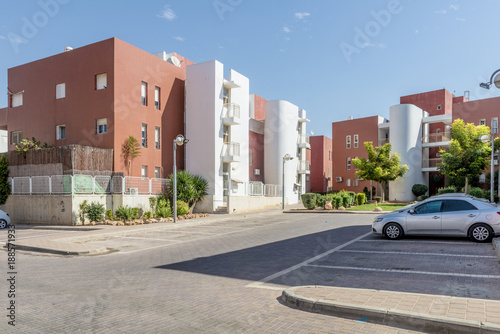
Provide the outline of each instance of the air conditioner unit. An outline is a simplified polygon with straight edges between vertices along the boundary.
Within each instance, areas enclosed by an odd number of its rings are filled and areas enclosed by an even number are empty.
[[[129,194],[132,195],[138,195],[138,188],[129,188]]]
[[[343,178],[341,177],[336,177],[336,182],[342,182],[343,180]]]
[[[260,175],[260,169],[254,169],[254,175]]]

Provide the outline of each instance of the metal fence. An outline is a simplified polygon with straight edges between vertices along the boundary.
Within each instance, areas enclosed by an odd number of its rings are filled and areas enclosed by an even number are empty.
[[[250,196],[259,196],[274,197],[278,197],[282,195],[282,187],[278,185],[269,184],[265,184],[261,182],[249,182],[247,185],[247,195]]]
[[[152,179],[139,177],[103,176],[77,175],[54,175],[50,176],[14,177],[9,179],[12,194],[122,194],[141,195],[158,194],[164,192],[168,184],[168,179]]]

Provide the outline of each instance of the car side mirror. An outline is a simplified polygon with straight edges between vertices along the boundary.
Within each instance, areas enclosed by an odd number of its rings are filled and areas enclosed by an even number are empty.
[[[414,209],[410,209],[408,212],[411,214],[415,214],[415,210]]]

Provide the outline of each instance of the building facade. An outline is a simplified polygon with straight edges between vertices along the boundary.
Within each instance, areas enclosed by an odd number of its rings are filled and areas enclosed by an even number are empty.
[[[332,169],[333,162],[332,139],[326,136],[310,136],[310,143],[311,147],[310,154],[310,176],[310,188],[306,192],[313,191],[311,192],[325,193],[333,190],[332,185],[333,185],[332,176],[333,176]]]

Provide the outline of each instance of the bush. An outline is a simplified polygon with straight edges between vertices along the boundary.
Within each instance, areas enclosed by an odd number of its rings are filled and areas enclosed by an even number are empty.
[[[350,200],[350,204],[351,206],[356,204],[357,203],[356,198],[357,194],[355,192],[351,191],[347,192],[348,196],[349,194]]]
[[[427,195],[421,195],[420,198],[422,201],[430,197]]]
[[[428,191],[428,187],[426,185],[422,184],[414,184],[412,188],[412,193],[417,197],[424,195]]]
[[[342,206],[343,199],[342,196],[338,195],[337,196],[336,195],[334,199],[335,201],[335,208],[337,209],[341,206]]]
[[[151,211],[147,211],[142,215],[142,219],[146,220],[151,218]]]
[[[89,220],[90,221],[99,222],[103,220],[105,211],[104,205],[96,202],[92,202],[90,205],[86,206],[85,213],[85,214]]]
[[[485,193],[484,198],[490,200],[491,196],[489,195],[491,194],[490,190],[487,190],[483,193]],[[497,203],[499,202],[499,197],[496,191],[494,194],[494,202]]]
[[[320,207],[324,207],[326,203],[326,197],[323,195],[317,194],[316,197],[316,206]]]
[[[109,210],[106,210],[105,214],[105,218],[108,220],[115,220],[114,216],[113,215],[113,211],[111,209],[107,209]]]
[[[85,220],[85,215],[88,204],[87,205],[87,200],[84,200],[83,202],[79,204],[79,210],[78,215],[81,223],[83,224]]]
[[[149,197],[149,201],[151,212],[156,212],[157,207],[157,203],[158,199],[157,197]]]
[[[140,209],[136,207],[133,207],[132,210],[132,215],[131,219],[134,220],[138,219],[139,215],[139,211]]]
[[[475,197],[480,198],[484,198],[485,196],[484,190],[480,188],[476,187],[472,187],[468,190],[468,194]]]
[[[316,194],[312,193],[307,193],[301,195],[302,202],[305,208],[312,210],[313,209],[316,207]]]
[[[129,221],[133,219],[134,211],[135,208],[130,207],[126,206],[125,207],[121,206],[116,210],[115,214],[116,218],[117,218],[123,221]]]
[[[186,202],[179,200],[177,202],[177,214],[178,216],[182,216],[188,213],[189,211],[189,206]]]
[[[172,210],[170,207],[170,201],[164,196],[160,196],[157,201],[155,216],[162,218],[166,218],[172,216]]]
[[[455,187],[451,186],[447,186],[449,187],[439,188],[438,191],[438,195],[449,193],[455,193],[456,191]]]
[[[363,205],[366,201],[366,197],[365,193],[358,193],[356,198],[358,206],[359,205]]]
[[[341,193],[342,202],[342,206],[346,208],[347,208],[351,206],[351,198],[348,193],[343,193],[342,195]]]
[[[378,196],[373,197],[373,199],[378,203],[380,203],[382,199],[382,197]]]

